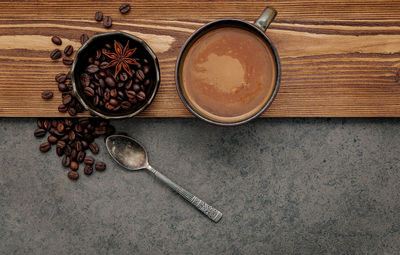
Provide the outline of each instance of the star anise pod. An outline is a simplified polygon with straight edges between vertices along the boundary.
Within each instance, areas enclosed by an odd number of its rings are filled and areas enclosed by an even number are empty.
[[[133,75],[133,74],[129,65],[139,65],[139,64],[134,58],[130,58],[131,55],[135,52],[137,48],[131,49],[129,49],[129,39],[128,41],[124,48],[125,49],[122,49],[120,44],[115,40],[114,41],[114,47],[115,53],[110,52],[105,50],[104,49],[103,54],[113,60],[107,64],[104,68],[107,68],[115,66],[115,72],[114,77],[117,77],[118,73],[120,72],[122,68],[131,76]]]

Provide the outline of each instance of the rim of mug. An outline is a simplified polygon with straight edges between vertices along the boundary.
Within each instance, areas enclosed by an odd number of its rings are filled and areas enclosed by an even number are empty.
[[[238,19],[219,19],[208,23],[204,25],[198,29],[187,39],[185,43],[181,49],[176,62],[175,71],[175,79],[177,91],[180,98],[183,103],[188,110],[198,118],[211,124],[219,126],[236,126],[244,124],[260,116],[271,105],[275,98],[278,92],[280,86],[281,72],[281,66],[279,56],[277,50],[263,30],[251,23]],[[246,26],[250,28],[252,33],[255,33],[263,38],[271,49],[273,53],[277,70],[276,73],[277,75],[275,85],[273,92],[263,107],[253,115],[245,119],[233,122],[223,122],[214,120],[206,117],[197,112],[191,105],[184,95],[181,87],[180,80],[181,73],[180,72],[180,67],[183,62],[182,58],[186,52],[190,49],[191,44],[195,42],[193,39],[197,41],[200,37],[196,39],[199,34],[205,30],[211,28],[210,31],[212,31],[212,27],[221,23],[239,23]]]

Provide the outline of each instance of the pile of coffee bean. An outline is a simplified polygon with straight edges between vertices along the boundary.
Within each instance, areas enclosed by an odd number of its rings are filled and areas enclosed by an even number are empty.
[[[130,49],[129,46],[130,41],[126,42],[125,47],[119,41],[114,41],[113,45],[106,43],[101,47],[93,51],[93,54],[88,58],[86,67],[80,75],[80,82],[84,89],[84,94],[89,101],[96,107],[107,112],[113,112],[124,111],[129,109],[136,104],[142,103],[146,98],[146,89],[151,83],[147,76],[151,69],[148,59],[144,58],[134,58],[132,55],[136,52],[137,48]]]
[[[90,150],[92,154],[98,154],[99,150],[99,147],[95,141],[96,138],[102,135],[108,136],[114,133],[115,131],[114,127],[110,125],[108,121],[91,118],[67,118],[63,119],[37,119],[37,128],[34,132],[34,137],[44,137],[48,132],[47,141],[40,144],[39,148],[41,152],[46,152],[50,150],[52,146],[56,147],[56,153],[60,158],[62,155],[62,165],[71,169],[68,173],[68,177],[73,180],[77,180],[79,176],[78,170],[81,163],[85,163],[84,174],[89,175],[93,174],[93,166],[98,171],[104,171],[106,168],[106,164],[100,160],[95,163],[95,159],[91,156],[87,155],[86,151]]]

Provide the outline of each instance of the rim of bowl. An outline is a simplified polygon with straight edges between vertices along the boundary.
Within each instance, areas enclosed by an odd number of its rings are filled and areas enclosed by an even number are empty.
[[[73,91],[74,95],[83,106],[87,110],[92,113],[102,118],[107,119],[121,119],[134,117],[143,111],[151,104],[155,97],[158,91],[160,84],[160,69],[158,59],[156,55],[147,43],[142,39],[133,35],[124,32],[118,31],[114,31],[95,35],[85,42],[85,44],[80,47],[75,56],[71,69],[71,82],[73,87]],[[75,73],[79,70],[76,70],[78,62],[82,53],[85,49],[89,48],[91,43],[99,38],[106,37],[111,37],[117,35],[121,35],[142,45],[147,51],[153,59],[155,68],[155,84],[150,97],[147,99],[145,104],[137,110],[131,113],[126,113],[119,115],[110,115],[104,114],[89,106],[83,99],[78,91],[75,78]]]
[[[198,29],[187,39],[185,43],[182,47],[179,54],[176,62],[175,71],[175,77],[176,87],[180,98],[183,103],[188,110],[198,118],[211,124],[219,126],[236,126],[244,124],[260,116],[271,105],[275,98],[278,92],[280,86],[281,72],[281,68],[280,59],[277,51],[275,47],[264,31],[259,28],[253,24],[242,20],[236,19],[219,19],[208,23],[204,25]],[[267,43],[273,53],[277,70],[277,75],[275,85],[273,92],[270,97],[262,108],[256,113],[248,118],[239,121],[233,122],[222,122],[210,119],[205,117],[199,113],[190,105],[189,100],[186,99],[182,90],[180,82],[180,75],[179,71],[180,67],[183,62],[182,58],[186,51],[190,49],[189,44],[202,32],[207,29],[212,28],[212,26],[218,25],[220,23],[239,23],[251,29],[251,32],[255,33],[261,36]]]

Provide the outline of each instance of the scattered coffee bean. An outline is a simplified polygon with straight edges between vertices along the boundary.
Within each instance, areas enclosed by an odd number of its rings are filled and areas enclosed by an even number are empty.
[[[71,170],[74,170],[75,171],[79,169],[79,165],[78,162],[74,161],[72,161],[71,160],[70,165]]]
[[[84,151],[79,151],[77,155],[77,161],[80,163],[84,161],[86,154]]]
[[[84,160],[84,163],[88,165],[93,165],[94,163],[94,158],[90,156],[86,156]]]
[[[62,42],[61,38],[57,36],[53,36],[51,39],[52,42],[57,45],[61,45],[62,43]]]
[[[46,152],[50,150],[51,146],[52,145],[48,142],[45,142],[41,144],[40,147],[40,151],[42,152]]]
[[[65,47],[64,52],[65,55],[68,56],[72,55],[74,50],[72,45],[69,45]]]
[[[89,38],[87,34],[82,34],[80,37],[80,42],[82,45],[87,42]]]
[[[64,57],[63,60],[63,64],[66,65],[72,65],[73,61],[73,59],[69,57]]]
[[[98,161],[97,163],[96,161],[95,168],[97,171],[104,171],[106,168],[106,164],[104,162],[100,161]]]
[[[98,154],[99,150],[99,149],[98,145],[94,142],[90,144],[89,143],[89,148],[93,154]]]
[[[57,148],[65,148],[66,144],[66,142],[61,140],[57,141],[57,145],[56,143]]]
[[[37,129],[34,131],[34,136],[37,137],[42,137],[48,132],[44,129],[41,128]]]
[[[76,116],[77,112],[78,111],[74,108],[70,106],[68,109],[68,113],[72,116]]]
[[[62,92],[68,91],[68,88],[66,84],[64,83],[59,83],[58,86],[59,91]]]
[[[98,21],[102,21],[103,19],[103,13],[101,11],[97,11],[95,14],[95,20]]]
[[[112,18],[109,16],[105,16],[103,20],[103,26],[106,28],[111,28],[112,26]]]
[[[62,73],[60,73],[56,75],[55,78],[56,82],[60,83],[64,83],[65,82],[67,78],[66,74]]]
[[[47,139],[50,144],[56,144],[58,140],[59,139],[55,136],[53,135],[49,135]]]
[[[84,174],[87,175],[91,175],[93,172],[93,167],[90,165],[85,165],[84,170]]]
[[[53,92],[51,91],[45,90],[47,91],[43,91],[41,95],[42,98],[46,100],[51,99],[53,96]]]
[[[65,155],[64,156],[62,159],[62,165],[65,167],[69,167],[71,162],[71,160],[69,156]]]
[[[119,8],[119,10],[121,14],[125,14],[129,12],[131,7],[130,8],[130,4],[126,3],[124,4],[122,4]]]
[[[68,109],[66,105],[62,104],[61,103],[58,107],[58,111],[61,113],[64,113],[68,111]]]
[[[43,121],[43,128],[47,130],[50,130],[51,126],[51,121],[50,121],[47,119]]]
[[[50,57],[52,60],[56,60],[62,57],[62,54],[60,50],[58,49],[53,50],[50,54]]]
[[[64,154],[64,150],[60,148],[56,148],[56,153],[59,157],[63,155]]]
[[[72,180],[77,180],[79,178],[79,174],[77,172],[73,171],[69,171],[68,174],[68,178]]]
[[[65,105],[69,104],[72,100],[72,96],[70,94],[66,94],[62,99],[63,104]]]

